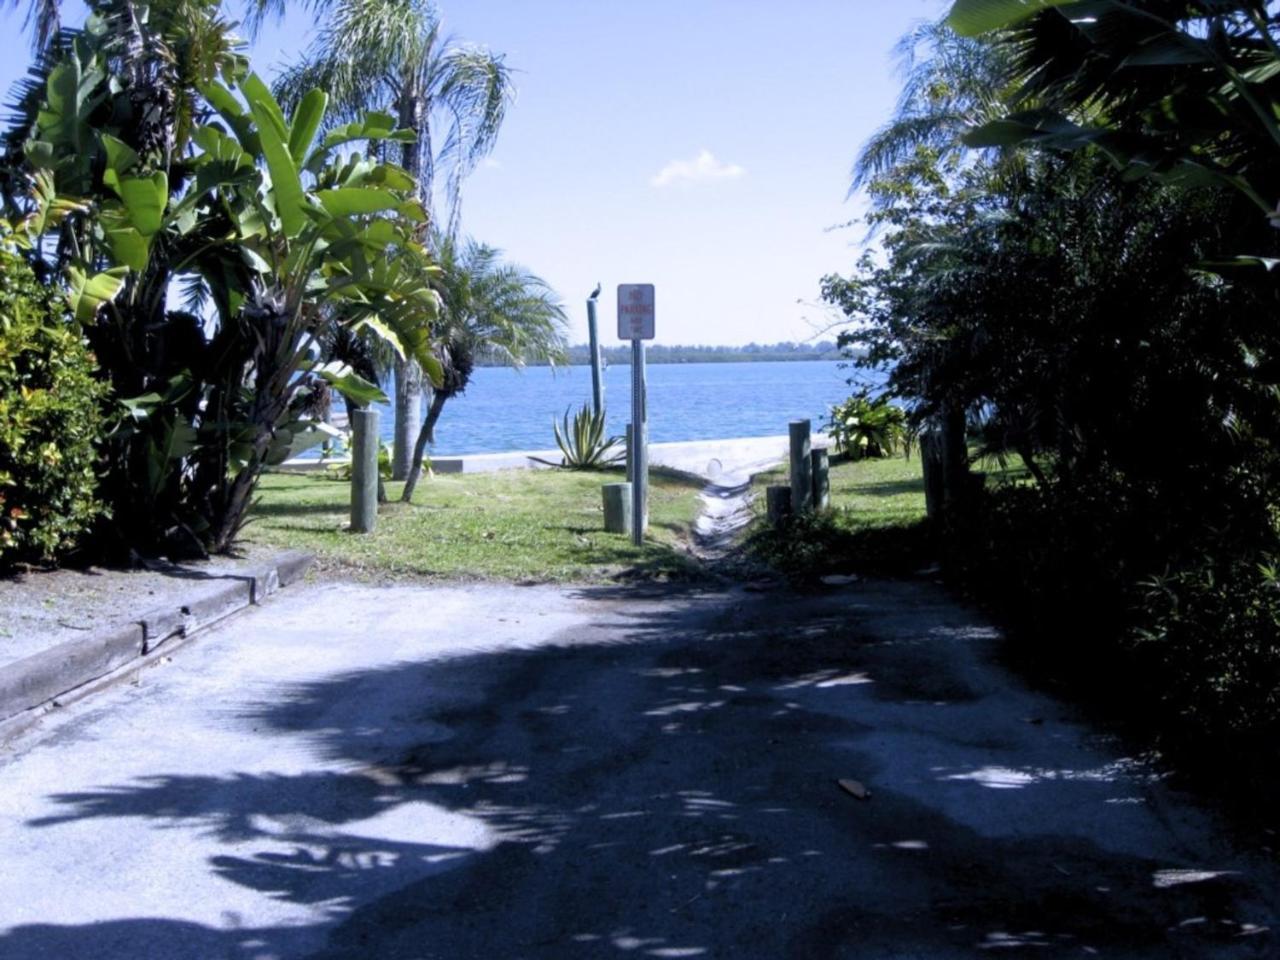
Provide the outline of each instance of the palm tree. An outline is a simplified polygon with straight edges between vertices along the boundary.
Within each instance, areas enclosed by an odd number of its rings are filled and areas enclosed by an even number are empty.
[[[962,138],[974,126],[998,116],[1004,109],[1004,95],[1012,78],[1011,59],[1005,48],[986,39],[959,36],[945,21],[923,22],[904,36],[895,48],[905,83],[892,118],[865,143],[854,163],[850,195],[879,181],[898,180],[922,187],[933,178],[951,179],[972,153]],[[947,496],[964,485],[967,462],[964,409],[952,402],[930,419],[928,432],[939,436]],[[990,171],[998,178],[1012,178],[1021,163],[1016,154],[1009,152],[987,155]],[[872,206],[882,211],[892,207],[899,195],[893,190],[870,190]],[[956,345],[943,344],[930,361],[939,370],[950,361]]]
[[[939,165],[947,166],[958,162],[967,149],[962,138],[972,128],[1002,114],[1005,108],[1004,94],[1012,77],[1010,57],[1004,48],[988,40],[960,36],[943,21],[921,23],[901,38],[894,49],[904,83],[893,117],[864,144],[853,166],[850,194],[861,189],[926,148],[937,154]]]
[[[332,118],[339,122],[371,108],[382,108],[395,115],[401,128],[414,131],[416,142],[402,144],[400,165],[417,179],[420,201],[433,213],[437,173],[443,173],[447,228],[442,235],[452,237],[458,230],[462,182],[493,146],[515,89],[503,57],[478,47],[454,43],[442,35],[438,11],[426,0],[340,0],[320,5],[330,11],[329,20],[301,62],[284,73],[277,86],[282,101],[289,105],[309,89],[320,88],[329,92]],[[403,480],[410,470],[408,453],[421,418],[422,374],[410,361],[395,362],[395,419],[393,477]]]
[[[434,388],[426,420],[419,430],[410,468],[400,500],[410,502],[419,477],[427,443],[434,443],[434,428],[447,402],[465,391],[477,360],[495,360],[518,367],[529,361],[561,361],[565,355],[565,313],[556,295],[543,280],[521,267],[501,260],[501,251],[487,245],[438,234],[434,239],[435,258],[439,271],[437,289],[443,305],[433,338],[444,371],[442,382]]]

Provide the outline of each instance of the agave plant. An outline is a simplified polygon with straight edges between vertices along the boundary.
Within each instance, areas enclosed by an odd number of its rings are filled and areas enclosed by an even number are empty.
[[[538,462],[570,469],[597,469],[616,464],[625,460],[625,452],[617,449],[624,440],[618,436],[605,436],[606,414],[604,410],[593,412],[591,405],[584,403],[570,422],[570,408],[566,409],[562,423],[552,423],[557,445],[562,453],[562,463],[556,464],[537,458],[531,458]]]

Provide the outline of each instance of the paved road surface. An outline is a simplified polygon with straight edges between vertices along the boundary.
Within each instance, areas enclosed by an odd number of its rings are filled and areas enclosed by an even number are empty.
[[[176,651],[172,663],[60,712],[0,754],[0,958],[79,960],[402,958],[965,958],[985,955],[1136,958],[1277,956],[1280,883],[1264,837],[1228,841],[1226,832],[1111,739],[1074,720],[1066,707],[1027,691],[992,663],[993,632],[930,585],[871,583],[804,599],[781,593],[668,594],[480,586],[382,589],[327,584],[293,589]],[[873,796],[860,801],[836,788],[840,776],[862,780]]]

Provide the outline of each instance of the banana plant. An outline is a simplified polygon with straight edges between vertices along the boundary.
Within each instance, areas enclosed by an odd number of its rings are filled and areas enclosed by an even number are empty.
[[[441,377],[429,334],[438,309],[431,262],[418,238],[425,233],[425,213],[404,170],[343,151],[372,141],[413,139],[386,114],[373,113],[320,136],[328,98],[322,90],[309,92],[288,117],[259,77],[239,68],[200,80],[188,137],[179,156],[131,140],[129,75],[116,72],[111,34],[91,22],[50,71],[23,152],[29,191],[19,218],[29,244],[63,275],[69,299],[124,406],[106,483],[122,538],[192,553],[229,548],[242,524],[261,470],[286,455],[308,424],[300,417],[309,393],[331,387],[360,405],[385,398],[377,387],[342,364],[325,363],[317,346],[326,324],[341,322]],[[168,305],[179,282],[186,291],[186,311]]]
[[[252,413],[211,461],[213,470],[234,472],[213,540],[228,545],[246,512],[259,470],[291,448],[293,437],[306,427],[288,414],[296,391],[309,380],[321,380],[361,405],[386,397],[343,364],[322,363],[317,347],[322,325],[336,317],[368,335],[385,340],[399,355],[413,358],[438,380],[441,368],[430,348],[429,325],[439,310],[427,254],[414,237],[427,215],[412,197],[413,181],[396,167],[341,155],[339,148],[350,141],[404,138],[384,114],[317,139],[328,99],[322,91],[312,91],[302,99],[293,117],[287,117],[262,79],[251,73],[239,82],[239,98],[216,80],[205,86],[206,96],[227,127],[196,131],[196,142],[211,144],[218,168],[250,169],[243,158],[250,157],[255,177],[208,178],[230,208],[240,212],[236,228],[241,270],[227,270],[226,250],[201,252],[190,265],[207,280],[214,302],[239,319],[252,318],[253,349],[246,365],[241,358],[221,369],[211,400],[220,418],[238,402],[243,369],[253,368],[255,394]]]

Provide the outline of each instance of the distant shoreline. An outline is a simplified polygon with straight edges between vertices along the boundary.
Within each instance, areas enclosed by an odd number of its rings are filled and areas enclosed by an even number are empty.
[[[700,352],[692,354],[676,353],[654,347],[646,351],[646,364],[653,365],[713,363],[720,364],[735,363],[788,362],[823,362],[852,361],[851,357],[836,351],[821,354],[813,353],[770,353],[748,354],[737,352]],[[630,362],[630,347],[609,347],[604,352],[605,366],[628,366]],[[589,351],[584,347],[580,349],[575,347],[571,349],[569,357],[564,366],[590,366]],[[509,366],[502,362],[480,361],[477,366],[490,367]],[[544,362],[533,362],[526,366],[550,366]]]

